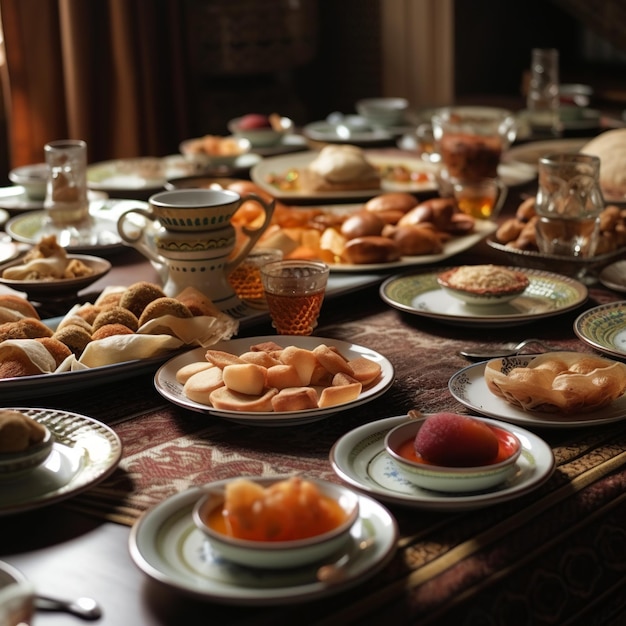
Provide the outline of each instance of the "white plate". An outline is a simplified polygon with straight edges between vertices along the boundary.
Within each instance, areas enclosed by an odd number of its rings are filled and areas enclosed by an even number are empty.
[[[363,117],[356,115],[338,116],[336,120],[323,120],[312,122],[304,126],[302,130],[304,136],[314,141],[329,143],[349,143],[361,145],[374,144],[388,141],[401,134],[409,132],[413,128],[406,125],[387,127],[373,127]]]
[[[197,173],[197,164],[181,155],[172,155],[165,157],[142,157],[112,160],[89,165],[87,169],[87,183],[89,188],[110,193],[124,191],[156,191],[164,188],[165,182],[169,179],[193,175]]]
[[[239,355],[249,350],[252,345],[268,341],[273,341],[284,347],[291,345],[310,350],[321,344],[337,348],[343,356],[350,359],[363,356],[377,362],[382,368],[381,376],[374,385],[364,390],[356,400],[343,404],[325,408],[283,412],[246,412],[218,409],[192,401],[183,394],[183,386],[176,381],[176,373],[183,365],[205,360],[206,348],[197,348],[173,358],[159,368],[155,376],[155,386],[161,395],[175,404],[191,410],[224,418],[237,422],[262,426],[300,425],[321,419],[335,413],[353,408],[370,401],[384,393],[394,381],[394,369],[391,363],[382,355],[370,349],[338,340],[313,336],[288,336],[274,335],[222,341],[210,347],[214,350],[220,350]]]
[[[511,326],[561,314],[579,306],[587,299],[588,291],[585,285],[571,278],[539,270],[519,268],[510,268],[523,272],[528,276],[530,283],[525,292],[511,301],[500,305],[480,306],[469,305],[450,295],[438,285],[437,275],[449,268],[441,268],[436,271],[393,276],[385,280],[380,287],[380,296],[389,305],[402,311],[456,325]]]
[[[588,310],[581,314],[574,322],[574,332],[583,341],[597,350],[621,359],[626,359],[626,302],[620,301],[601,305]]]
[[[0,264],[6,263],[12,260],[17,257],[20,251],[17,245],[9,241],[0,241]]]
[[[509,148],[502,156],[503,162],[509,164],[521,163],[531,167],[536,175],[538,163],[538,160],[545,155],[554,152],[568,152],[577,153],[589,140],[589,138],[572,138],[570,139],[560,139],[541,141],[533,141]]]
[[[193,506],[207,488],[222,488],[227,481],[220,481],[205,486],[181,492],[165,500],[142,516],[130,531],[129,548],[132,559],[139,568],[151,578],[179,591],[199,598],[227,604],[246,605],[276,605],[302,602],[330,595],[350,588],[370,577],[387,565],[395,553],[398,535],[397,524],[387,509],[371,498],[359,495],[360,518],[353,527],[351,538],[353,550],[359,541],[374,536],[376,540],[372,547],[354,557],[347,567],[345,580],[331,585],[316,581],[317,564],[289,570],[265,570],[242,567],[219,559],[212,553],[204,534],[194,526],[191,514]]]
[[[0,516],[11,514],[45,506],[70,497],[100,482],[113,472],[119,462],[122,452],[122,444],[116,433],[109,427],[91,418],[74,413],[52,409],[11,407],[46,425],[56,438],[52,451],[45,463],[26,474],[14,479],[3,479],[0,483]]]
[[[531,427],[565,428],[595,426],[601,424],[620,421],[626,418],[626,395],[607,406],[595,411],[568,415],[539,412],[526,412],[505,401],[494,394],[488,389],[484,376],[486,362],[481,362],[464,368],[452,376],[449,381],[449,389],[454,398],[475,412],[508,422]],[[508,357],[506,361],[513,361],[523,367],[538,355],[521,355],[514,357]]]
[[[266,158],[251,169],[250,175],[253,182],[279,200],[289,200],[293,201],[304,200],[357,199],[367,199],[388,191],[404,191],[414,193],[432,191],[436,191],[438,187],[435,177],[438,170],[438,166],[411,155],[404,157],[365,152],[367,158],[374,166],[407,166],[412,172],[429,175],[429,179],[424,182],[398,183],[383,180],[381,189],[313,192],[298,190],[282,190],[267,182],[269,175],[281,175],[292,169],[300,170],[307,167],[318,155],[318,151],[307,151],[290,155]]]
[[[23,211],[41,210],[44,206],[44,200],[33,200],[27,196],[24,187],[17,185],[0,188],[0,207],[14,212]],[[107,195],[103,192],[88,190],[88,199],[91,201],[106,199]]]
[[[4,209],[0,209],[0,227],[2,227],[7,220],[8,222],[9,217],[10,217],[9,213],[5,210]]]
[[[476,220],[475,231],[467,235],[452,238],[445,242],[442,253],[436,254],[429,254],[414,256],[403,256],[400,260],[388,263],[366,264],[354,264],[336,263],[330,264],[331,271],[350,272],[361,272],[387,270],[420,265],[432,264],[452,257],[469,249],[496,230],[498,224],[485,220]]]
[[[599,276],[599,279],[602,284],[608,288],[619,292],[626,293],[626,260],[620,260],[605,267],[601,272]]]
[[[522,453],[518,459],[518,472],[503,484],[483,492],[468,494],[441,493],[420,488],[402,477],[391,458],[385,450],[384,437],[391,429],[407,420],[408,416],[397,416],[376,421],[360,426],[344,435],[334,444],[330,452],[330,461],[334,471],[346,483],[374,497],[392,504],[439,511],[459,511],[477,509],[517,498],[537,488],[551,476],[556,465],[551,448],[538,436],[519,427],[509,428],[522,442]],[[481,418],[486,422],[496,426],[501,425],[497,421]]]
[[[90,202],[90,212],[93,222],[91,227],[86,231],[78,231],[68,228],[58,232],[48,229],[46,212],[42,211],[32,211],[12,218],[6,225],[6,232],[17,241],[34,245],[38,243],[44,235],[55,232],[59,243],[70,253],[84,253],[88,254],[98,252],[102,254],[120,251],[126,248],[117,230],[117,221],[122,213],[133,208],[139,208],[148,209],[148,204],[138,200],[122,200],[109,199]]]

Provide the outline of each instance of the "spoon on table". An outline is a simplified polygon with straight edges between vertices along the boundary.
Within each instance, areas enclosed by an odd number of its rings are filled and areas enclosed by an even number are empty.
[[[100,606],[94,599],[87,597],[82,597],[72,600],[66,600],[40,595],[35,595],[35,608],[38,610],[52,612],[64,612],[85,620],[98,620],[102,615],[102,611]]]
[[[344,580],[347,573],[347,567],[349,563],[361,553],[375,544],[375,537],[371,536],[363,539],[352,549],[345,553],[338,559],[332,563],[320,566],[317,571],[317,579],[321,582],[331,584],[340,582]]]
[[[548,352],[558,350],[537,339],[530,339],[524,340],[517,344],[510,343],[501,345],[493,348],[488,346],[469,350],[463,350],[458,353],[468,359],[485,360],[493,358],[513,356],[521,354],[531,354],[543,352]],[[535,349],[527,352],[522,351],[532,345]]]

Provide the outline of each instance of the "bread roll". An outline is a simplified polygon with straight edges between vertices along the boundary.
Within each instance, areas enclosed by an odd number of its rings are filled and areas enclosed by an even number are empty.
[[[399,259],[401,255],[399,247],[396,242],[386,237],[380,236],[370,236],[366,237],[358,237],[347,242],[343,254],[347,262],[357,265],[387,263],[395,261]]]
[[[367,201],[364,206],[364,210],[375,212],[382,212],[399,211],[403,213],[407,213],[418,204],[418,200],[411,194],[403,192],[388,192],[374,197]]]

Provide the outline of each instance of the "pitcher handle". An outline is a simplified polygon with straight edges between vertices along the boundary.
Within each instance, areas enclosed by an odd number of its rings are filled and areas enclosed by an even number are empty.
[[[151,222],[155,222],[155,217],[151,212],[142,208],[134,208],[126,211],[119,217],[117,224],[117,229],[119,234],[123,241],[136,248],[150,260],[159,265],[163,265],[163,259],[145,244],[145,232]],[[136,231],[136,235],[127,233],[124,227],[126,220],[133,213],[139,214],[148,220],[141,226],[133,224],[133,230]]]
[[[250,193],[242,197],[242,203],[248,201],[252,201],[256,202],[263,207],[265,214],[265,218],[262,224],[257,228],[242,227],[242,232],[248,237],[248,241],[242,247],[235,257],[230,260],[224,267],[226,276],[231,273],[245,258],[265,231],[269,225],[275,209],[275,201],[273,198],[269,203],[256,194]]]

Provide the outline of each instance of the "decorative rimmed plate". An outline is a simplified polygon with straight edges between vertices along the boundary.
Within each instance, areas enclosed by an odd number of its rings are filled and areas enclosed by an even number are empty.
[[[310,350],[321,344],[337,348],[345,358],[366,357],[378,363],[382,369],[381,376],[375,384],[364,390],[356,400],[343,404],[325,408],[283,412],[245,412],[230,410],[222,410],[192,401],[183,394],[183,387],[176,379],[176,373],[183,365],[205,360],[206,348],[197,348],[171,359],[159,368],[155,376],[155,387],[164,398],[178,405],[191,410],[224,418],[237,422],[262,426],[276,426],[297,425],[313,422],[344,410],[350,409],[370,401],[386,392],[394,381],[394,369],[391,363],[382,355],[370,349],[346,342],[332,339],[313,336],[288,336],[274,335],[222,341],[210,347],[214,350],[220,350],[238,355],[249,350],[252,345],[272,340],[283,347],[290,345]]]
[[[250,174],[252,181],[279,200],[289,200],[294,202],[314,200],[327,201],[331,199],[367,199],[388,191],[402,191],[414,193],[436,191],[438,187],[435,176],[438,170],[438,166],[416,157],[387,156],[383,154],[366,152],[367,159],[374,165],[378,167],[403,166],[415,174],[427,177],[424,181],[403,183],[382,180],[381,189],[333,191],[323,192],[311,192],[297,189],[291,190],[283,190],[268,182],[268,178],[276,175],[280,176],[290,170],[299,170],[305,168],[318,156],[319,152],[315,151],[307,151],[290,155],[266,158],[252,168]]]
[[[67,256],[68,260],[76,260],[91,268],[93,273],[89,275],[76,278],[47,280],[19,280],[2,278],[2,272],[6,269],[21,264],[21,259],[0,267],[0,284],[4,285],[18,291],[25,292],[30,300],[59,300],[73,296],[106,275],[111,270],[111,264],[108,260],[93,256],[83,255],[71,255]]]
[[[626,419],[626,395],[620,398],[609,405],[595,411],[566,415],[550,413],[524,411],[492,393],[488,388],[484,376],[487,361],[483,361],[461,369],[449,379],[449,390],[453,397],[472,411],[482,415],[512,423],[531,427],[564,428],[585,427],[614,422]],[[507,361],[514,359],[522,368],[538,355],[534,355],[521,355],[514,357],[507,357]]]
[[[574,332],[579,338],[592,347],[604,353],[626,360],[626,301],[621,301],[601,305],[588,310],[581,314],[574,322]],[[626,412],[626,402],[623,408]]]
[[[208,541],[192,521],[192,508],[206,488],[223,488],[225,480],[202,487],[184,491],[167,499],[143,515],[130,531],[129,548],[133,561],[149,577],[179,591],[198,598],[227,604],[248,605],[278,605],[302,602],[344,591],[371,577],[385,566],[395,554],[398,532],[395,520],[385,507],[368,496],[359,496],[360,517],[352,528],[353,550],[361,540],[374,536],[376,540],[370,548],[355,555],[347,566],[346,578],[340,582],[325,584],[316,580],[316,571],[320,564],[285,570],[267,570],[248,568],[220,560],[211,552]]]
[[[11,407],[46,425],[56,439],[51,453],[45,463],[29,472],[13,480],[6,479],[0,482],[0,516],[37,508],[68,498],[100,482],[113,472],[120,460],[122,452],[122,444],[116,433],[109,427],[91,418],[74,413],[55,409]]]
[[[377,420],[361,426],[343,435],[331,448],[330,461],[334,471],[341,479],[358,490],[391,504],[441,511],[459,511],[477,509],[517,498],[537,488],[551,477],[555,467],[555,462],[551,447],[535,434],[518,427],[510,429],[521,441],[523,449],[518,461],[518,472],[504,483],[489,490],[478,493],[441,493],[420,488],[403,478],[385,449],[385,436],[394,427],[409,419],[406,415]],[[484,418],[478,418],[498,427],[499,422]]]
[[[445,292],[437,282],[437,275],[449,268],[440,268],[439,270],[391,277],[385,280],[380,287],[380,296],[387,304],[404,312],[435,319],[442,322],[458,325],[511,326],[561,314],[579,306],[587,299],[588,291],[585,285],[571,278],[538,270],[524,270],[531,282],[522,295],[507,303],[488,307],[467,305]]]
[[[600,272],[599,279],[602,284],[608,288],[616,291],[626,293],[626,260],[621,260],[607,266]]]
[[[89,254],[97,251],[101,254],[118,252],[127,248],[118,233],[117,222],[120,214],[133,208],[148,208],[148,203],[137,200],[125,200],[108,199],[90,202],[90,214],[93,222],[89,228],[80,231],[70,228],[59,231],[49,229],[47,222],[47,214],[43,211],[33,211],[12,218],[6,225],[6,231],[17,241],[33,245],[39,242],[42,236],[50,234],[56,234],[58,243],[64,247],[68,253],[84,253]]]

